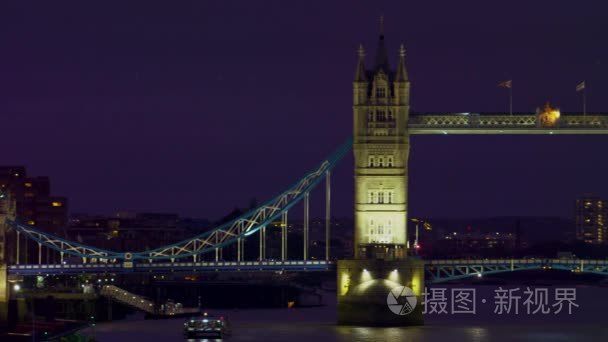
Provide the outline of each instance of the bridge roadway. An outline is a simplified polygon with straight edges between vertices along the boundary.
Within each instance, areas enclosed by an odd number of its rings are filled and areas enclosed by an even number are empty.
[[[74,264],[39,264],[13,265],[8,267],[8,273],[13,276],[43,275],[48,274],[113,273],[129,273],[136,272],[140,273],[187,272],[278,272],[283,271],[292,272],[331,271],[335,270],[335,262],[322,260],[297,260],[277,261],[270,260],[266,261],[173,262],[135,263],[96,263]],[[572,259],[448,259],[446,260],[425,260],[426,278],[431,283],[438,283],[470,277],[525,270],[550,269],[589,273],[608,276],[608,259],[598,260]]]
[[[539,119],[539,115],[532,113],[516,113],[510,114],[484,113],[411,113],[408,123],[408,131],[410,135],[431,134],[570,134],[608,134],[608,113],[590,113],[585,115],[580,113],[561,113],[554,124],[543,124]],[[390,123],[380,123],[380,125],[390,125]]]
[[[275,261],[269,260],[267,261],[241,261],[177,262],[160,262],[148,263],[144,262],[136,263],[96,263],[74,264],[39,264],[13,265],[8,267],[8,274],[14,275],[70,274],[89,273],[126,273],[137,272],[141,273],[168,272],[222,272],[291,271],[303,272],[306,271],[326,271],[334,269],[335,265],[333,261],[317,260],[297,260]]]

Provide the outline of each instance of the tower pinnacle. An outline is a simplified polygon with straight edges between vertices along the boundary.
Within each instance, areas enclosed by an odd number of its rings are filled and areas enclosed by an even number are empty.
[[[361,82],[367,81],[365,66],[365,51],[362,45],[363,44],[360,44],[358,50],[358,59],[356,71],[354,81],[358,81]]]
[[[362,44],[360,44],[358,50],[357,49],[358,53],[358,56],[361,58],[365,57],[365,51]]]
[[[376,54],[376,61],[375,70],[377,71],[382,69],[387,74],[390,70],[388,60],[388,56],[384,40],[384,17],[380,15],[379,39]]]
[[[399,54],[399,63],[397,68],[396,77],[395,81],[407,81],[408,79],[407,71],[405,65],[405,60],[406,50],[403,43],[402,43],[400,47]]]

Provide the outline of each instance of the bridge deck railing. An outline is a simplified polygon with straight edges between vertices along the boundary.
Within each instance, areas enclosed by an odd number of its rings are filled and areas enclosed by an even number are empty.
[[[547,128],[566,128],[570,129],[583,128],[608,128],[608,115],[604,114],[576,115],[562,115],[553,127],[542,127],[539,122],[537,114],[494,114],[464,113],[454,113],[434,114],[415,114],[409,117],[408,127],[413,128],[477,128],[481,129],[494,128],[516,128],[531,129],[538,128],[542,129]]]

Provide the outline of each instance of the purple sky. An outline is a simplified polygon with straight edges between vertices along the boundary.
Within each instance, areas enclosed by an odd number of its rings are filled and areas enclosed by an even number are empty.
[[[293,183],[352,133],[351,88],[358,43],[364,43],[371,64],[376,43],[378,16],[384,13],[386,37],[393,67],[399,42],[407,41],[409,74],[412,84],[413,111],[508,111],[506,91],[495,86],[499,80],[513,79],[514,111],[533,111],[548,99],[565,111],[581,111],[581,98],[574,90],[577,81],[587,80],[588,110],[608,112],[608,81],[607,6],[553,1],[378,2],[377,1],[247,1],[139,2],[40,2],[35,5],[4,1],[0,6],[0,118],[2,125],[1,164],[25,164],[30,175],[50,175],[54,194],[69,196],[72,212],[110,213],[119,210],[177,212],[188,216],[218,218],[237,205],[246,205],[253,196],[264,200]],[[574,196],[591,191],[608,198],[608,136],[429,136],[413,138],[410,159],[410,213],[427,217],[471,217],[501,215],[549,215],[571,217]],[[350,154],[334,175],[334,214],[352,216],[352,158]],[[320,216],[323,197],[313,196],[313,214]]]

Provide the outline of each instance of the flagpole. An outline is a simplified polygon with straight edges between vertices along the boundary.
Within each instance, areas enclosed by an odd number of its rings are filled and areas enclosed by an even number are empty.
[[[512,84],[509,88],[509,103],[510,113],[511,117],[513,115],[513,111],[512,96]]]
[[[586,86],[583,90],[583,111],[585,117],[586,115]]]

